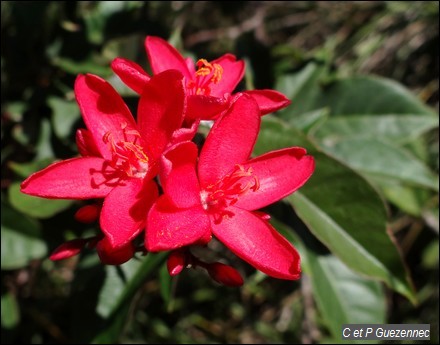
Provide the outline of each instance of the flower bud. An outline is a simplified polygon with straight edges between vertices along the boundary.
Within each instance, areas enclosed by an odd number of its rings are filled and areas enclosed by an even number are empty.
[[[171,252],[167,260],[167,266],[170,276],[174,276],[177,275],[185,268],[186,264],[186,252],[183,250],[179,249]]]
[[[126,262],[132,258],[136,250],[135,245],[131,242],[119,248],[114,249],[110,244],[107,238],[104,238],[97,243],[96,248],[98,255],[102,263],[109,265],[120,265]]]
[[[237,287],[243,285],[243,279],[238,271],[232,267],[218,262],[211,264],[207,265],[206,268],[208,272],[212,279],[223,285],[231,287]]]
[[[94,204],[92,205],[87,205],[80,208],[75,214],[75,218],[78,222],[85,223],[92,223],[98,219],[100,210],[100,206]]]
[[[49,259],[54,261],[69,258],[78,254],[79,254],[84,247],[88,241],[88,239],[75,239],[66,242],[62,244],[53,251]]]

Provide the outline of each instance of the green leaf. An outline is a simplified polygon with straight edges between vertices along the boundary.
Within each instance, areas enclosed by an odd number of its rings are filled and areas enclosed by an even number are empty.
[[[370,323],[384,323],[386,319],[386,305],[384,292],[381,283],[364,277],[352,271],[334,255],[328,254],[319,254],[305,244],[306,240],[301,240],[297,234],[289,227],[277,219],[272,217],[271,221],[277,230],[281,233],[298,249],[301,259],[301,265],[303,272],[302,283],[310,277],[310,281],[313,291],[313,295],[322,314],[325,322],[336,341],[341,340],[341,324]]]
[[[53,158],[45,158],[47,159],[37,160],[26,163],[8,162],[8,166],[18,175],[23,178],[26,178],[36,171],[41,170],[51,164],[54,160]]]
[[[172,278],[169,273],[168,270],[166,262],[161,266],[160,271],[160,290],[161,296],[167,306],[167,310],[170,310],[171,306],[172,296]]]
[[[133,259],[120,266],[106,266],[106,278],[98,300],[97,312],[102,318],[107,318],[119,308],[124,303],[128,302],[142,283],[145,278],[163,261],[166,253],[156,254],[150,254],[145,257],[143,257],[139,260]]]
[[[378,194],[367,181],[346,166],[318,150],[313,144],[299,132],[267,116],[263,121],[258,142],[254,152],[258,154],[283,147],[296,146],[307,147],[309,154],[314,156],[316,163],[316,169],[310,180],[298,191],[286,198],[293,206],[298,215],[308,227],[310,231],[350,268],[359,273],[383,281],[392,288],[414,301],[414,295],[407,281],[406,271],[399,254],[393,242],[387,233],[387,218],[384,205]]]
[[[49,97],[48,102],[49,106],[53,109],[52,118],[52,122],[54,127],[54,131],[57,136],[62,139],[67,139],[72,132],[72,127],[75,122],[80,119],[80,113],[78,105],[73,101],[68,101],[64,99],[56,97]]]
[[[15,296],[10,292],[1,295],[1,322],[2,328],[8,329],[12,329],[16,327],[20,320],[20,310]]]
[[[40,259],[47,255],[47,248],[46,243],[40,238],[40,228],[39,223],[14,210],[2,201],[1,206],[1,211],[2,215],[1,220],[1,269],[16,269],[26,266],[31,260]]]
[[[320,107],[316,106],[317,100],[320,95],[321,89],[320,91],[321,84],[326,75],[326,68],[313,62],[308,64],[308,65],[298,72],[294,74],[285,74],[278,78],[276,82],[275,89],[281,92],[292,101],[292,104],[287,108],[279,112],[281,117],[289,121],[297,116],[297,115],[319,109]]]
[[[297,73],[284,75],[278,79],[275,88],[292,100],[292,105],[279,113],[282,118],[289,121],[299,114],[327,107],[331,116],[352,115],[376,115],[393,114],[424,115],[428,114],[435,115],[434,111],[426,105],[401,84],[389,79],[370,76],[358,76],[336,80],[329,82],[324,82],[327,77],[325,68],[314,63],[310,63],[303,69]]]
[[[105,78],[111,76],[113,72],[108,63],[103,61],[101,62],[98,57],[92,56],[80,61],[77,61],[70,58],[58,56],[52,60],[53,64],[66,72],[74,75],[86,73],[90,73],[98,75]]]
[[[317,110],[297,115],[290,120],[289,124],[298,129],[306,133],[312,132],[314,128],[319,127],[323,123],[327,123],[326,119],[328,118],[328,108],[323,108]]]
[[[118,266],[102,265],[96,254],[86,255],[81,258],[72,288],[73,307],[71,311],[73,342],[80,343],[116,343],[120,337],[127,322],[133,303],[133,298],[147,279],[159,266],[165,259],[166,253],[154,254],[149,253],[146,257],[134,258],[122,265]]]
[[[313,135],[317,139],[322,142],[330,142],[334,143],[349,139],[381,139],[393,142],[404,143],[416,138],[431,129],[439,126],[439,120],[437,116],[403,115],[362,115],[360,116],[336,116],[329,118],[317,128]]]
[[[97,313],[106,320],[103,326],[95,336],[91,343],[98,344],[115,343],[120,336],[123,328],[127,321],[127,317],[130,310],[131,302],[135,294],[148,276],[162,263],[167,253],[153,254],[149,253],[146,257],[142,257],[139,261],[133,259],[120,266],[106,266],[107,273],[102,290],[101,290],[97,307]]]
[[[395,180],[386,179],[376,176],[369,176],[371,181],[380,188],[381,192],[387,200],[405,212],[414,216],[421,217],[424,210],[429,201],[431,193],[429,190],[416,187],[411,187]]]
[[[323,316],[324,320],[335,339],[340,339],[342,324],[362,324],[385,323],[386,319],[386,304],[384,292],[380,283],[376,281],[369,280],[355,273],[351,270],[335,256],[331,255],[318,255],[310,251],[306,251],[308,271],[310,275],[313,292],[315,298],[319,309]]]
[[[70,200],[47,199],[28,195],[21,192],[20,189],[20,182],[11,183],[8,193],[9,200],[12,206],[17,210],[32,217],[44,219],[49,218],[62,211],[68,208],[72,205],[74,201]]]
[[[341,160],[354,169],[366,174],[366,176],[372,175],[393,179],[413,185],[425,187],[438,191],[439,187],[438,182],[438,177],[432,172],[424,164],[402,148],[397,147],[387,142],[383,142],[376,139],[348,139],[335,143],[327,143],[324,149],[335,157]]]

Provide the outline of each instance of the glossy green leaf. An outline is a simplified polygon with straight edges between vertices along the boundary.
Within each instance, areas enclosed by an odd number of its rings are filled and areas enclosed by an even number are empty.
[[[298,129],[306,133],[312,132],[316,126],[320,128],[322,123],[327,123],[326,119],[328,118],[328,108],[323,108],[316,110],[310,112],[299,114],[292,118],[289,124]]]
[[[395,81],[385,78],[369,76],[359,76],[341,79],[330,82],[324,82],[326,77],[325,69],[315,63],[311,63],[302,70],[296,74],[284,75],[278,79],[275,88],[292,100],[292,105],[280,113],[281,117],[289,121],[299,114],[327,107],[331,116],[350,115],[374,115],[395,114],[422,115],[430,114],[435,115],[434,111],[428,107],[405,87]]]
[[[8,193],[9,200],[12,206],[17,210],[32,217],[39,218],[49,218],[62,211],[66,209],[72,205],[74,201],[70,200],[52,199],[48,199],[32,196],[25,194],[20,191],[20,182],[11,183]]]
[[[335,256],[330,254],[319,254],[308,246],[299,237],[292,229],[277,219],[271,217],[271,222],[279,232],[283,234],[299,251],[301,259],[301,265],[303,272],[302,281],[309,279],[313,290],[313,296],[322,315],[325,323],[331,332],[334,339],[339,342],[341,338],[341,324],[368,323],[384,323],[386,319],[386,306],[384,292],[381,283],[364,277],[351,270]]]
[[[254,151],[258,154],[283,147],[294,146],[306,147],[315,158],[316,164],[315,172],[308,182],[298,191],[287,198],[299,216],[308,227],[311,232],[348,266],[357,272],[376,279],[382,280],[392,288],[413,300],[413,293],[408,283],[405,269],[399,253],[387,232],[387,217],[384,205],[378,194],[367,181],[349,168],[326,154],[321,152],[299,132],[280,122],[267,117],[263,122],[258,142]]]
[[[394,179],[389,179],[377,176],[369,176],[370,181],[379,187],[381,192],[387,200],[408,214],[421,217],[423,212],[429,201],[431,193],[428,189],[423,189],[406,185]]]
[[[360,116],[335,116],[330,118],[322,124],[313,132],[313,136],[321,141],[334,143],[348,139],[382,139],[400,143],[407,142],[418,137],[429,130],[438,127],[439,121],[438,116],[402,115],[384,115],[380,116],[374,115],[362,115]]]
[[[381,141],[376,139],[364,139],[349,139],[335,143],[329,143],[325,146],[325,150],[354,169],[367,175],[379,176],[400,181],[414,185],[429,188],[438,191],[438,177],[432,172],[420,161],[414,157],[408,152],[402,148],[397,147],[390,143]]]
[[[3,269],[16,269],[26,266],[31,260],[40,259],[47,255],[47,248],[46,243],[40,238],[40,228],[39,223],[21,214],[2,202],[1,207],[1,267]]]
[[[373,323],[385,323],[386,317],[386,305],[384,292],[380,283],[376,281],[369,280],[355,273],[351,270],[336,257],[332,255],[317,255],[309,250],[306,255],[308,267],[315,299],[320,310],[323,315],[324,320],[335,339],[340,339],[341,327],[342,324]]]
[[[309,63],[308,65],[295,74],[285,74],[278,78],[275,87],[275,89],[282,93],[293,102],[288,108],[287,108],[279,112],[280,116],[288,121],[293,120],[297,115],[320,109],[317,105],[317,100],[321,92],[320,87],[326,75],[326,67],[313,63]]]
[[[20,310],[15,296],[11,292],[7,292],[1,295],[1,322],[2,328],[9,329],[15,328],[20,321]]]

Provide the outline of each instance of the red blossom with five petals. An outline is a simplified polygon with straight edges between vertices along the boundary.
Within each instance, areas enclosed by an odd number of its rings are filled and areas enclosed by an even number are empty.
[[[158,188],[153,178],[157,175],[159,158],[172,140],[174,132],[181,127],[184,116],[185,104],[183,77],[180,72],[174,70],[161,73],[151,78],[145,85],[139,103],[136,123],[129,109],[118,94],[109,83],[97,76],[89,74],[78,76],[75,83],[75,94],[87,129],[77,131],[77,140],[79,151],[83,156],[57,162],[40,171],[33,174],[21,184],[21,191],[27,194],[52,199],[88,199],[103,198],[103,203],[99,218],[100,226],[106,237],[99,248],[100,255],[108,261],[112,261],[107,254],[110,248],[123,250],[124,259],[134,252],[130,242],[142,231],[145,225],[147,211],[158,196]]]
[[[145,244],[148,251],[172,250],[195,244],[207,244],[213,235],[238,256],[266,274],[280,279],[298,279],[300,275],[300,256],[291,243],[275,230],[264,215],[257,210],[269,205],[291,194],[303,185],[313,173],[315,164],[313,157],[306,155],[306,150],[299,147],[292,147],[270,152],[255,158],[250,157],[258,135],[261,120],[259,106],[251,96],[242,93],[234,101],[230,108],[214,125],[207,137],[198,158],[198,149],[193,142],[178,143],[165,153],[161,161],[160,178],[164,192],[151,207],[148,217]]]
[[[172,69],[178,70],[184,75],[188,100],[187,119],[191,121],[196,119],[209,120],[215,120],[228,108],[234,98],[233,92],[244,76],[245,64],[242,60],[237,60],[233,54],[226,54],[217,59],[210,62],[204,59],[199,59],[196,63],[190,58],[184,58],[175,48],[162,38],[153,36],[148,36],[145,41],[146,52],[153,72],[155,74]],[[124,82],[128,86],[138,93],[142,93],[145,83],[151,78],[139,65],[132,61],[117,57],[112,63],[112,69]],[[280,92],[268,89],[243,91],[252,96],[259,106],[262,115],[276,111],[289,105],[290,101]]]

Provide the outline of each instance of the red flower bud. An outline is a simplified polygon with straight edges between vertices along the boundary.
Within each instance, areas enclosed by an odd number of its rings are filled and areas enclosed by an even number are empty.
[[[205,266],[208,272],[212,279],[223,285],[231,287],[237,287],[243,285],[243,279],[238,271],[232,267],[221,263],[214,263]]]
[[[179,249],[171,252],[167,260],[167,266],[170,276],[174,276],[177,275],[185,268],[187,259],[186,256],[186,251]]]
[[[60,260],[72,257],[80,253],[80,252],[84,247],[88,241],[88,239],[76,239],[65,242],[54,250],[50,257],[50,260],[57,261],[55,260]]]
[[[76,212],[74,217],[78,222],[85,223],[92,223],[98,219],[99,214],[101,207],[97,205],[93,204],[94,205],[87,205],[82,207]]]
[[[134,244],[130,241],[128,244],[116,249],[112,248],[107,238],[104,238],[97,243],[96,248],[98,255],[102,263],[109,265],[120,265],[126,262],[132,258],[136,250]]]

